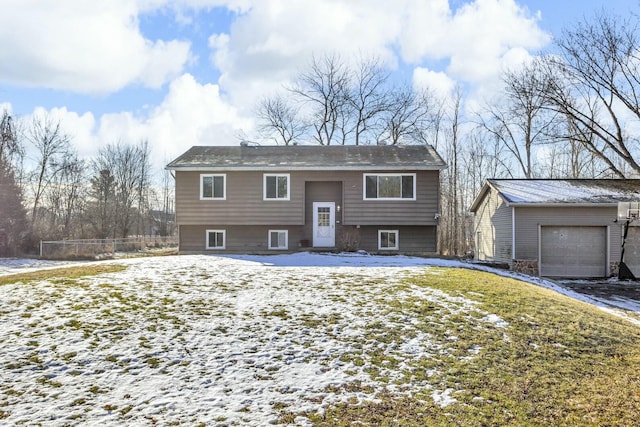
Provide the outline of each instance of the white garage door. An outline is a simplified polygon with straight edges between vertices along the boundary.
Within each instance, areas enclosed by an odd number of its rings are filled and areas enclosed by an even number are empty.
[[[606,227],[576,226],[543,226],[541,230],[541,263],[540,268],[542,276],[559,277],[606,277],[607,265],[607,248]]]

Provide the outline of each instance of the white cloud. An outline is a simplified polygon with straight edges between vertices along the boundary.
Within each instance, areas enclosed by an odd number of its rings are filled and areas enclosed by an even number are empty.
[[[130,84],[140,84],[150,87],[158,87],[179,74],[190,57],[190,45],[189,41],[167,40],[150,41],[144,38],[138,26],[138,10],[135,3],[127,0],[111,0],[107,2],[88,2],[84,0],[63,0],[51,2],[32,0],[5,0],[0,17],[0,69],[0,82],[28,86],[61,89],[85,93],[107,93],[116,91]]]
[[[234,104],[247,109],[263,94],[269,93],[307,66],[313,54],[338,53],[349,61],[361,54],[379,56],[392,68],[398,65],[398,60],[420,67],[436,70],[432,65],[444,65],[448,77],[462,82],[479,83],[496,78],[505,63],[514,59],[513,51],[542,48],[551,39],[538,26],[539,15],[532,15],[513,0],[478,0],[467,2],[453,11],[448,0],[399,0],[392,2],[381,0],[310,0],[302,2],[289,2],[282,0],[254,0],[251,7],[234,21],[228,34],[213,34],[209,41],[214,66],[220,70],[222,76],[219,82]],[[438,83],[445,84],[445,78]]]
[[[419,88],[425,88],[434,91],[439,97],[446,98],[450,97],[457,83],[449,77],[445,72],[436,72],[426,68],[418,67],[413,71],[413,86]]]
[[[143,115],[136,115],[130,112],[109,113],[96,118],[89,112],[81,115],[66,108],[55,108],[48,110],[38,107],[30,114],[22,117],[22,122],[27,124],[34,115],[46,114],[54,120],[60,120],[62,130],[72,137],[72,144],[82,158],[88,159],[97,155],[99,149],[109,144],[120,142],[134,144],[144,140],[148,140],[151,150],[153,166],[157,172],[168,162],[194,145],[239,145],[238,135],[244,132],[251,133],[253,129],[253,122],[249,119],[241,117],[235,108],[229,105],[220,95],[218,86],[213,84],[199,84],[190,74],[184,74],[171,83],[167,95],[160,104]],[[0,109],[6,108],[11,113],[11,103],[0,104]]]
[[[152,157],[156,166],[161,166],[194,145],[235,145],[239,143],[237,135],[242,131],[250,132],[254,126],[251,121],[240,116],[236,109],[221,98],[218,86],[213,84],[199,84],[190,74],[185,74],[173,81],[169,88],[169,92],[160,105],[154,108],[144,117],[137,117],[129,112],[106,114],[100,118],[99,127],[96,132],[99,141],[103,144],[115,142],[119,140],[135,143],[147,139],[153,151]]]
[[[383,0],[365,1],[308,0],[303,2],[289,2],[281,0],[256,0],[248,12],[238,17],[231,27],[230,34],[214,34],[210,40],[210,46],[213,50],[213,64],[223,73],[219,84],[229,93],[234,103],[249,109],[261,95],[268,93],[290,79],[300,70],[307,66],[314,54],[337,53],[347,60],[353,60],[357,55],[376,56],[389,63],[395,63],[393,44],[401,24],[397,17],[396,4]]]

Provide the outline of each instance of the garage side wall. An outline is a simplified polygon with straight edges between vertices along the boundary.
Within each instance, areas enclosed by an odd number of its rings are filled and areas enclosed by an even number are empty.
[[[474,223],[475,225],[474,236],[476,248],[475,254],[475,258],[479,260],[497,262],[503,262],[511,265],[512,257],[512,217],[511,208],[507,206],[504,201],[495,190],[490,189],[479,206],[475,213]]]
[[[609,226],[609,263],[613,268],[620,259],[621,237],[621,224],[614,222],[617,216],[617,207],[612,207],[520,207],[515,207],[516,253],[516,258],[521,259],[538,260],[539,226]]]

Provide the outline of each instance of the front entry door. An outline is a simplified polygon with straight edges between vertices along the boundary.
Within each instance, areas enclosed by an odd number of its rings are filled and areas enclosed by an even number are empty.
[[[313,247],[335,247],[335,202],[313,202]]]

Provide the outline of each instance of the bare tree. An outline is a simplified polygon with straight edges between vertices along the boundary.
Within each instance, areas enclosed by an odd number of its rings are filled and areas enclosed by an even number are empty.
[[[62,238],[74,237],[76,222],[79,218],[84,200],[82,190],[84,186],[85,171],[84,162],[73,154],[69,157],[65,157],[59,173],[53,176],[50,185],[44,195],[49,225],[46,233],[49,237]]]
[[[390,108],[389,92],[386,85],[391,74],[383,68],[380,60],[376,58],[362,59],[353,76],[353,82],[351,90],[347,94],[350,107],[349,111],[352,116],[352,129],[342,133],[347,134],[353,133],[353,141],[354,145],[360,145],[364,138],[374,139],[376,134],[380,133],[381,115]]]
[[[552,128],[557,122],[558,114],[545,109],[546,97],[545,93],[550,84],[547,74],[541,71],[539,63],[534,62],[520,70],[506,72],[503,77],[504,85],[503,95],[501,100],[485,107],[485,111],[481,113],[479,123],[482,129],[499,141],[508,149],[524,177],[533,178],[535,174],[534,169],[534,149],[536,145],[553,142],[550,135],[554,134]]]
[[[93,175],[90,180],[89,197],[86,208],[86,216],[93,229],[92,234],[96,237],[103,239],[115,235],[115,213],[117,208],[116,203],[116,185],[115,178],[109,169],[109,165],[105,164],[106,159],[102,156],[100,156],[92,162]]]
[[[586,20],[567,30],[557,40],[559,54],[545,56],[544,63],[551,84],[539,89],[545,95],[552,111],[565,116],[573,125],[570,134],[558,135],[578,142],[587,150],[602,161],[615,176],[624,177],[629,174],[625,168],[636,174],[640,173],[639,155],[637,147],[639,140],[637,133],[630,132],[628,118],[640,120],[640,42],[637,22],[601,13],[591,22]]]
[[[337,55],[327,55],[319,59],[314,57],[308,71],[301,74],[297,82],[289,91],[299,97],[307,103],[310,109],[310,124],[314,129],[314,138],[320,145],[329,145],[335,142],[344,140],[344,135],[337,134],[343,129],[340,125],[343,116],[348,105],[347,98],[348,89],[351,78],[350,71]]]
[[[111,229],[113,237],[128,237],[137,223],[138,217],[147,215],[145,211],[148,206],[146,199],[149,182],[149,159],[148,144],[144,141],[135,146],[121,143],[111,144],[100,150],[94,168],[99,175],[94,175],[94,181],[97,185],[100,197],[106,198],[109,188],[107,184],[112,183],[114,189],[115,211],[113,215],[113,225]],[[135,232],[142,232],[140,228]]]
[[[35,115],[27,128],[25,138],[35,151],[34,168],[31,174],[32,195],[31,220],[32,227],[36,226],[42,199],[49,186],[68,165],[65,159],[74,155],[70,143],[71,137],[62,131],[60,121],[52,119],[49,115]]]
[[[432,122],[433,116],[433,111],[437,110],[437,102],[433,94],[426,90],[417,92],[411,87],[406,86],[396,88],[391,91],[389,95],[389,100],[388,109],[383,113],[385,125],[382,133],[378,137],[379,142],[388,141],[390,144],[395,145],[406,142],[420,141],[424,134],[425,129],[429,128]]]
[[[285,145],[289,145],[297,141],[306,131],[308,127],[302,118],[298,115],[298,109],[291,105],[282,95],[277,95],[271,98],[264,98],[260,103],[258,107],[257,116],[261,123],[260,128],[261,133],[277,143],[281,143]]]

